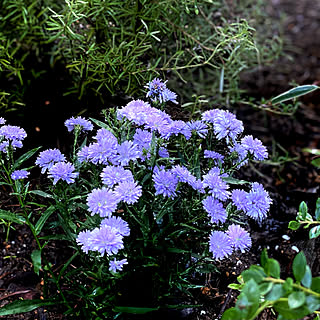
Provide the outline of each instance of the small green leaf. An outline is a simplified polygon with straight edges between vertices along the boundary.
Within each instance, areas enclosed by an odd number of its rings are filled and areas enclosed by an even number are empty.
[[[300,225],[300,223],[296,221],[290,221],[288,227],[288,228],[292,230],[296,230],[299,229]]]
[[[249,269],[242,272],[241,274],[243,278],[244,282],[248,282],[251,278],[252,279],[258,284],[262,282],[264,277],[265,277],[265,274],[262,267],[252,265]]]
[[[318,89],[319,89],[319,87],[315,85],[302,85],[285,92],[279,95],[272,99],[271,100],[272,104],[277,104],[285,101],[290,100],[309,93]]]
[[[305,303],[306,297],[304,293],[302,292],[292,292],[288,297],[288,305],[290,309],[295,309],[300,307]]]
[[[232,283],[234,284],[230,284],[229,283],[228,288],[235,290],[239,290],[244,286],[242,284],[238,284]]]
[[[316,205],[315,216],[318,221],[320,218],[320,198],[318,198],[316,202]]]
[[[259,285],[260,294],[262,295],[266,295],[268,293],[272,290],[273,284],[272,282],[264,282]]]
[[[316,158],[311,161],[311,164],[317,168],[320,168],[320,157]]]
[[[310,296],[312,295],[306,297],[306,304],[310,312],[311,313],[319,309],[320,309],[320,299],[314,296]]]
[[[39,275],[39,271],[41,268],[41,251],[39,250],[33,250],[31,254],[31,258],[33,263],[34,271],[35,273]]]
[[[237,308],[231,308],[227,310],[223,313],[221,320],[240,320],[244,319],[242,315],[242,311]]]
[[[320,155],[320,149],[303,148],[302,151],[303,152],[312,153],[310,154],[316,155]]]
[[[35,148],[31,150],[30,150],[21,156],[17,159],[12,167],[13,172],[16,168],[17,168],[25,161],[34,155],[41,147],[36,147],[38,148]]]
[[[310,229],[309,234],[309,238],[312,239],[317,238],[320,234],[320,225],[319,225],[317,226],[316,226]]]
[[[300,282],[303,278],[305,274],[307,265],[306,258],[303,252],[299,252],[294,259],[293,264],[293,273],[296,280],[296,281]]]
[[[278,279],[280,278],[280,266],[277,260],[268,258],[267,262],[264,268],[264,269],[267,275]]]
[[[299,212],[303,221],[304,220],[306,219],[307,212],[308,214],[308,209],[307,204],[303,201],[302,201],[299,206]]]
[[[310,313],[308,308],[304,305],[298,308],[292,309],[290,309],[287,301],[282,301],[280,302],[276,302],[274,305],[274,309],[281,315],[286,319],[296,320],[300,320]]]
[[[37,235],[40,233],[44,225],[47,220],[51,215],[54,211],[55,213],[55,208],[54,206],[50,206],[41,216],[37,222],[35,226],[35,230]]]
[[[240,180],[232,177],[222,177],[222,180],[229,184],[240,185],[248,184],[249,182],[244,180]]]
[[[39,190],[31,190],[30,193],[35,194],[41,196],[45,198],[53,198],[53,196],[43,191]]]
[[[285,281],[283,285],[283,288],[286,293],[288,293],[292,291],[292,286],[294,282],[294,280],[290,277],[288,277]]]

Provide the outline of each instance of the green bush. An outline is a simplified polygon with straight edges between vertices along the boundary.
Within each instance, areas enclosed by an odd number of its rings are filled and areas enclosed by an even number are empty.
[[[191,83],[198,82],[193,91],[203,92],[202,87],[207,89],[205,93],[225,102],[239,97],[238,87],[239,73],[264,61],[272,59],[279,53],[280,43],[275,36],[265,37],[261,43],[256,39],[254,27],[248,25],[247,21],[236,17],[243,17],[258,24],[263,14],[262,4],[251,0],[241,1],[236,11],[232,11],[224,2],[208,0],[169,0],[156,1],[136,0],[115,0],[111,1],[95,0],[3,0],[0,5],[0,66],[2,73],[1,82],[10,81],[5,87],[10,95],[7,104],[11,105],[14,101],[23,102],[23,95],[27,81],[40,77],[51,68],[62,67],[70,81],[70,87],[65,89],[64,94],[72,94],[79,98],[92,94],[97,95],[103,100],[112,95],[126,95],[141,94],[142,85],[157,75],[168,78],[167,73],[171,72],[170,79]],[[183,97],[188,97],[190,91],[185,85],[175,90]]]

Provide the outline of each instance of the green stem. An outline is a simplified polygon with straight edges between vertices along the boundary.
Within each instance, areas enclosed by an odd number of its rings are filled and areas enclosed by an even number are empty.
[[[320,298],[320,293],[318,293],[310,289],[304,287],[298,284],[292,284],[293,287],[305,292],[306,293],[313,295]],[[275,283],[281,283],[281,284],[285,283],[285,280],[281,279],[276,279],[271,277],[268,277],[264,278],[264,281],[267,281]]]
[[[265,302],[261,304],[261,306],[256,310],[257,311],[253,314],[254,315],[247,320],[252,320],[256,319],[256,318],[264,309],[272,307],[272,303],[269,302],[271,301],[265,301]]]

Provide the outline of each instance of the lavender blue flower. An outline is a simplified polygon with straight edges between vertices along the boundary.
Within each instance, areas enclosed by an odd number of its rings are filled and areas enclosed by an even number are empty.
[[[238,249],[242,251],[242,252],[251,247],[252,243],[251,238],[248,232],[243,228],[238,225],[233,224],[228,227],[227,233],[232,245],[236,250]]]
[[[125,236],[129,236],[130,232],[130,229],[128,223],[119,217],[116,217],[112,216],[110,217],[105,219],[101,221],[101,226],[105,226],[106,225],[116,229],[120,235]]]
[[[170,156],[169,152],[166,148],[162,147],[160,147],[158,153],[159,157],[162,158],[169,158]]]
[[[205,193],[205,188],[203,182],[199,179],[194,179],[194,180],[189,182],[189,185],[195,190],[201,193]]]
[[[88,157],[89,161],[95,164],[103,164],[107,165],[112,158],[116,155],[118,146],[117,141],[112,138],[111,139],[105,138],[98,140],[98,142],[89,145],[88,150]]]
[[[103,169],[103,170],[100,176],[102,179],[103,184],[104,184],[111,188],[115,185],[126,181],[131,182],[135,181],[134,180],[133,176],[130,170],[127,170],[122,167],[114,166],[108,166]]]
[[[209,196],[203,200],[202,203],[204,208],[209,215],[212,223],[219,223],[219,222],[223,223],[225,222],[227,218],[227,214],[225,208],[224,210],[223,204],[212,196]]]
[[[155,194],[158,195],[160,194],[166,197],[174,198],[176,195],[176,189],[178,184],[178,180],[174,174],[168,171],[162,170],[159,171],[154,173],[153,176],[154,185],[156,192]]]
[[[133,137],[133,143],[137,145],[140,151],[144,151],[142,150],[144,149],[148,151],[151,147],[152,138],[152,134],[151,132],[147,130],[143,130],[138,128],[135,133]]]
[[[212,254],[214,259],[222,259],[230,255],[233,251],[232,245],[228,235],[221,231],[213,231],[210,236],[209,241],[209,250]]]
[[[204,158],[209,158],[214,160],[215,164],[222,164],[224,161],[224,156],[217,152],[208,150],[204,150]]]
[[[246,150],[253,155],[254,159],[257,160],[261,161],[267,159],[268,155],[267,149],[266,148],[259,139],[255,139],[250,135],[249,135],[242,138],[241,143],[245,150]]]
[[[144,124],[145,128],[149,129],[152,131],[156,131],[159,133],[163,136],[168,136],[168,131],[170,134],[170,129],[169,125],[170,125],[172,121],[168,115],[164,112],[153,108],[154,110],[146,115],[146,119]]]
[[[216,118],[217,116],[220,111],[219,109],[210,109],[212,110],[205,111],[202,115],[202,120],[205,121],[206,121],[213,124],[214,122],[215,124]]]
[[[203,121],[199,120],[195,121],[191,121],[187,123],[187,124],[192,131],[193,132],[195,132],[199,137],[204,138],[207,136],[208,131],[208,127]]]
[[[135,160],[141,156],[141,152],[138,147],[139,146],[135,144],[131,141],[124,141],[121,145],[119,145],[117,149],[117,153],[118,154],[113,157],[113,163],[118,163],[122,165],[123,166],[125,166],[129,164],[130,160]]]
[[[73,117],[65,121],[65,125],[70,133],[72,131],[74,130],[85,131],[89,131],[93,130],[93,124],[88,120],[79,116],[75,118]]]
[[[138,125],[143,125],[146,121],[147,115],[154,112],[154,111],[150,104],[141,100],[134,100],[130,102],[127,105],[121,109],[117,109],[117,118],[120,120],[124,118],[126,118],[131,121]]]
[[[92,231],[89,238],[90,246],[90,250],[94,251],[98,251],[103,257],[106,252],[109,255],[113,254],[117,254],[118,251],[124,247],[123,242],[123,238],[120,234],[115,228],[106,225],[99,228],[97,228]]]
[[[228,199],[230,195],[230,192],[226,190],[230,187],[220,178],[224,175],[220,175],[220,169],[216,167],[213,167],[207,174],[203,176],[203,181],[204,187],[208,187],[209,189],[209,193],[211,193],[213,197],[214,197],[222,201],[224,201]]]
[[[171,123],[160,130],[159,131],[162,137],[166,139],[170,139],[168,138],[172,135],[178,136],[176,135],[180,134],[184,135],[187,140],[188,140],[191,138],[192,134],[191,129],[184,121],[180,120],[174,120],[176,121],[171,121]]]
[[[82,251],[88,254],[88,251],[91,250],[91,246],[90,241],[91,231],[88,230],[80,232],[76,240],[77,244],[81,246]]]
[[[91,213],[92,215],[97,214],[98,214],[102,217],[110,217],[112,213],[116,210],[118,202],[121,200],[109,189],[105,188],[101,188],[103,189],[96,189],[92,190],[90,194],[88,195],[87,200],[88,209]]]
[[[238,210],[244,211],[247,215],[256,220],[261,220],[265,218],[272,202],[267,191],[263,187],[261,184],[255,182],[252,185],[251,191],[248,193],[242,190],[233,190],[232,195],[232,201],[236,206]]]
[[[6,122],[6,120],[2,117],[0,117],[0,125],[4,125]]]
[[[110,141],[111,144],[117,145],[117,140],[115,136],[114,136],[112,132],[104,128],[100,128],[97,132],[95,136],[92,138],[94,139],[98,142],[105,139],[109,141]]]
[[[9,142],[8,141],[4,141],[0,143],[0,152],[2,152],[7,153],[9,145]]]
[[[60,180],[66,181],[69,184],[74,183],[75,179],[79,174],[78,172],[74,172],[75,168],[74,168],[73,164],[72,164],[68,162],[59,162],[52,166],[49,170],[49,177],[54,179],[53,183],[54,185]]]
[[[158,101],[161,103],[165,102],[170,101],[177,104],[177,95],[173,92],[167,88],[166,83],[167,81],[164,82],[158,78],[156,78],[151,81],[145,86],[148,90],[147,94],[146,96],[151,98],[152,101]]]
[[[238,170],[239,168],[245,165],[249,162],[248,157],[248,152],[246,148],[241,144],[236,142],[234,145],[234,146],[229,147],[230,152],[232,153],[236,153],[236,154],[233,159],[233,163],[234,165],[238,164],[237,165]]]
[[[116,185],[114,192],[116,196],[124,202],[130,204],[132,204],[138,201],[142,194],[142,190],[141,186],[137,185],[137,183],[133,181],[124,181],[126,182],[121,182],[117,187]]]
[[[127,259],[118,260],[114,259],[113,261],[110,261],[109,266],[109,271],[111,271],[115,273],[118,271],[122,271],[123,266],[128,263],[127,260]]]
[[[13,180],[25,179],[29,174],[29,172],[25,170],[14,170],[16,171],[12,172],[11,177]]]
[[[175,166],[171,168],[170,172],[174,174],[180,182],[189,183],[191,183],[195,181],[195,178],[189,171],[186,167],[179,165],[175,165]]]
[[[214,131],[218,140],[222,140],[220,139],[226,138],[226,142],[229,143],[229,139],[234,140],[239,134],[243,132],[244,128],[243,127],[242,121],[236,119],[236,116],[228,111],[219,110],[216,115],[213,125]]]
[[[90,157],[89,156],[89,148],[88,146],[84,146],[79,152],[78,150],[77,157],[79,162],[81,163],[89,161]]]
[[[3,125],[5,126],[0,127],[0,139],[1,137],[1,136],[5,139],[9,140],[9,142],[19,141],[21,142],[27,135],[24,129],[16,126],[7,125]]]
[[[55,163],[62,162],[66,161],[66,160],[65,156],[61,154],[60,150],[56,149],[47,149],[49,150],[42,151],[37,158],[35,163],[41,168],[41,173],[45,173],[47,171],[45,170],[50,170],[54,165]]]

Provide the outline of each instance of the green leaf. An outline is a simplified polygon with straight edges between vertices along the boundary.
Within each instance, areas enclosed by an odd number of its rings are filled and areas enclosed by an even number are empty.
[[[285,294],[281,284],[274,284],[272,290],[265,296],[266,300],[273,301],[275,301],[282,297]]]
[[[296,320],[300,320],[310,313],[308,308],[304,305],[298,308],[292,309],[290,309],[287,301],[283,301],[279,302],[276,302],[274,305],[274,309],[286,319]]]
[[[257,266],[253,265],[247,270],[246,270],[241,273],[242,276],[244,281],[247,282],[251,279],[252,279],[258,284],[260,284],[265,276],[265,274],[262,267]]]
[[[305,303],[306,297],[304,293],[302,292],[292,292],[288,297],[288,305],[290,309],[295,309],[300,307]]]
[[[320,149],[319,149],[304,148],[303,147],[302,152],[312,153],[310,154],[316,155],[320,155]]]
[[[232,177],[222,177],[222,180],[229,184],[240,185],[248,184],[249,182],[244,180],[240,180]]]
[[[50,206],[41,216],[37,222],[35,226],[35,230],[37,235],[40,233],[44,225],[47,220],[51,215],[54,211],[55,213],[55,208],[54,206]]]
[[[320,168],[320,158],[316,158],[312,160],[311,163],[312,165],[318,168]]]
[[[41,196],[45,198],[53,198],[53,196],[43,191],[39,190],[34,190],[30,191],[30,193],[35,194]]]
[[[239,309],[234,307],[225,311],[222,316],[221,320],[240,320],[244,319],[242,315],[241,309],[240,311]]]
[[[316,202],[316,205],[315,216],[318,221],[320,218],[320,198],[318,198]]]
[[[0,209],[0,219],[4,219],[4,220],[20,224],[24,224],[25,222],[25,218],[14,213]]]
[[[294,259],[293,264],[293,273],[296,280],[296,281],[300,282],[303,278],[305,274],[307,265],[306,258],[303,252],[299,252]]]
[[[265,295],[270,292],[273,286],[273,283],[271,282],[263,282],[265,283],[261,283],[259,286],[260,293],[261,295]]]
[[[292,230],[296,230],[299,229],[300,225],[300,223],[296,221],[290,221],[288,227],[288,228]]]
[[[300,214],[302,219],[305,220],[306,218],[307,212],[308,214],[308,209],[307,204],[303,201],[302,201],[299,206],[299,212]]]
[[[312,282],[311,289],[316,292],[319,293],[320,293],[320,277],[314,277],[312,280]]]
[[[37,299],[33,299],[35,300],[17,300],[2,307],[1,306],[0,312],[0,316],[10,315],[22,313],[31,311],[37,308],[44,306],[56,305],[60,303],[61,305],[61,302],[53,301],[49,301]]]
[[[306,271],[304,276],[301,281],[302,285],[306,287],[306,288],[310,288],[312,284],[312,274],[311,270],[309,266],[306,266]]]
[[[35,273],[39,275],[39,271],[41,268],[41,251],[39,250],[33,250],[31,254],[31,258],[33,263],[34,271]]]
[[[302,85],[285,92],[279,95],[272,99],[271,98],[271,103],[273,104],[277,104],[285,101],[290,100],[309,93],[318,89],[319,89],[319,87],[315,85]]]
[[[266,262],[264,269],[267,275],[278,279],[280,278],[280,266],[277,260],[268,258],[267,263]]]
[[[134,307],[116,306],[113,309],[114,312],[133,313],[131,314],[145,314],[150,312],[159,310],[159,307],[154,308]]]
[[[292,291],[294,280],[290,277],[288,277],[285,281],[282,287],[286,293],[288,293]]]
[[[247,297],[251,304],[252,303],[259,303],[260,293],[259,288],[256,282],[252,279],[250,279],[245,285],[243,288],[242,293],[243,294]]]
[[[312,239],[317,238],[320,234],[320,225],[319,225],[317,226],[316,226],[310,229],[309,234],[309,238]]]
[[[25,161],[34,155],[41,147],[36,147],[38,148],[35,148],[31,150],[30,150],[21,156],[17,159],[12,167],[13,172],[16,168],[17,168]]]
[[[306,304],[310,312],[311,313],[319,309],[320,309],[320,299],[314,296],[311,295],[306,297]]]

